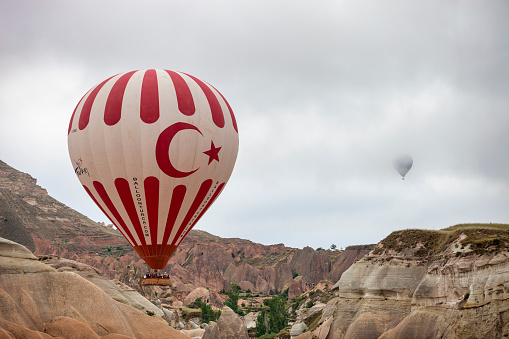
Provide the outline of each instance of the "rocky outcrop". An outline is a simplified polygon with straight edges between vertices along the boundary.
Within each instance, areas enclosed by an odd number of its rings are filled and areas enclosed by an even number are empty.
[[[206,303],[210,303],[211,301],[211,296],[210,291],[205,288],[201,287],[190,292],[184,300],[184,305],[189,305],[194,302],[197,300],[195,299],[201,298],[201,301]]]
[[[374,249],[375,245],[358,245],[354,246],[350,246],[346,248],[338,259],[334,262],[330,271],[330,281],[337,282],[341,277],[344,272],[355,262],[361,259]]]
[[[304,249],[295,253],[289,265],[292,271],[303,277],[302,282],[308,285],[313,285],[324,279],[328,279],[332,265],[325,251],[316,251],[309,247],[305,247]]]
[[[56,336],[78,338],[111,337],[114,333],[118,339],[121,334],[125,338],[159,338],[164,335],[174,338],[189,338],[168,326],[162,319],[145,314],[128,305],[113,300],[100,288],[73,272],[58,270],[42,263],[24,247],[4,239],[0,239],[0,266],[2,270],[0,277],[0,327],[7,336],[11,335],[17,338],[44,338]]]
[[[500,338],[509,336],[509,253],[506,249],[509,242],[506,238],[509,225],[499,227],[497,231],[480,229],[474,232],[469,228],[456,228],[439,231],[422,231],[409,234],[403,231],[395,238],[382,241],[370,254],[352,265],[341,277],[333,289],[337,297],[329,302],[322,315],[320,322],[331,321],[327,338]],[[403,244],[410,240],[415,243],[410,246]]]
[[[216,323],[210,322],[203,335],[202,339],[248,339],[249,337],[245,326],[243,321],[235,314],[231,308],[225,306],[222,311],[221,315]]]
[[[53,272],[56,271],[52,268],[39,262],[37,257],[30,252],[27,248],[9,240],[0,238],[0,274],[15,274],[23,273],[25,274],[30,273]]]
[[[164,316],[163,310],[157,307],[151,302],[141,295],[135,290],[127,285],[117,280],[109,280],[102,272],[95,268],[85,264],[64,258],[56,257],[43,257],[39,259],[47,265],[54,268],[59,272],[73,272],[97,286],[112,299],[140,310],[144,313],[151,314],[157,317],[163,318]]]
[[[221,238],[199,230],[192,230],[174,254],[164,272],[170,275],[174,289],[167,291],[147,289],[142,288],[139,281],[148,268],[118,231],[114,228],[91,220],[54,199],[28,174],[20,172],[0,161],[0,236],[17,242],[31,249],[36,255],[66,258],[89,265],[98,269],[109,279],[117,279],[147,296],[159,297],[170,294],[176,303],[184,303],[188,293],[197,288],[206,287],[215,292],[229,289],[232,283],[238,284],[245,290],[250,290],[255,293],[281,292],[292,284],[295,276],[300,276],[298,284],[292,287],[292,296],[309,290],[321,280],[331,280],[331,275],[336,277],[355,260],[359,259],[360,255],[352,256],[348,249],[344,251],[316,251],[309,247],[301,250],[287,247],[282,244],[268,245],[257,244],[247,240],[234,238]],[[341,261],[344,252],[346,256]]]
[[[105,248],[122,248],[118,253],[125,253],[128,245],[119,232],[100,223],[96,223],[88,218],[56,200],[47,194],[46,190],[36,184],[36,180],[29,175],[16,170],[0,160],[0,237],[6,238],[24,245],[36,254],[54,254],[61,255],[65,252],[76,254],[102,253]]]

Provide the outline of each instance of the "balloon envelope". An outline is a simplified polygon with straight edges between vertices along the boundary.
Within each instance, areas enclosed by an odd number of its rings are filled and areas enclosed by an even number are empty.
[[[188,74],[158,69],[149,69],[118,74],[93,87],[79,102],[72,116],[68,131],[68,148],[74,170],[85,190],[151,268],[162,269],[184,238],[222,191],[232,172],[238,152],[238,131],[233,111],[223,96],[212,86]]]
[[[411,156],[407,155],[403,155],[399,157],[397,157],[393,162],[394,169],[402,176],[403,180],[405,176],[409,171],[412,167],[413,163],[413,160]]]

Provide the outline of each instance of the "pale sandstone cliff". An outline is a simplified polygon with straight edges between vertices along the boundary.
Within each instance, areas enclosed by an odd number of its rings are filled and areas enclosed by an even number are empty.
[[[333,288],[337,296],[324,309],[320,320],[322,332],[327,334],[320,337],[329,339],[352,338],[364,338],[504,338],[509,337],[509,253],[507,246],[509,242],[508,225],[461,226],[440,231],[406,231],[397,232],[381,242],[375,250],[349,268]],[[306,333],[297,338],[306,338],[312,334]]]
[[[74,338],[189,338],[170,327],[160,318],[148,316],[132,307],[114,300],[100,288],[73,272],[60,271],[42,263],[29,251],[24,247],[8,240],[0,238],[0,338],[49,338],[53,337]]]

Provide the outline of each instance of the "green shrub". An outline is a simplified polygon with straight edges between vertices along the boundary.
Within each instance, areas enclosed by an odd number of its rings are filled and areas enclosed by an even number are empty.
[[[285,308],[285,299],[278,296],[276,296],[269,300],[269,326],[268,326],[271,333],[277,333],[288,325],[288,314]]]
[[[236,313],[240,315],[244,315],[242,311],[239,307],[238,304],[240,287],[237,284],[233,283],[231,285],[231,290],[226,292],[229,298],[224,302],[223,303],[224,305],[229,307]]]
[[[267,331],[266,320],[266,312],[264,308],[262,308],[262,309],[258,315],[256,321],[256,336],[260,338],[264,335],[265,335]]]

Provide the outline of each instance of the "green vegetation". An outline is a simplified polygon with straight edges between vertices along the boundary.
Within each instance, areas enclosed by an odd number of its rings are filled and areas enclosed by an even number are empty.
[[[187,321],[191,320],[193,318],[201,318],[201,309],[192,308],[188,307],[179,307],[180,310],[182,314],[182,317]]]
[[[270,335],[274,334],[274,336],[287,326],[288,326],[288,313],[286,305],[287,299],[284,295],[277,295],[272,298],[264,300],[264,304],[268,306],[269,310],[268,315],[264,307],[258,317],[256,323],[256,333],[259,338],[263,338],[263,335],[270,334]],[[273,338],[272,336],[267,338]]]
[[[266,319],[266,312],[264,308],[262,308],[262,309],[258,315],[257,317],[256,324],[256,335],[257,337],[261,337],[262,335],[266,334],[267,330]]]
[[[69,240],[66,239],[64,240],[63,241],[59,243],[60,242],[54,242],[53,245],[57,247],[62,246],[68,245],[70,243]]]
[[[277,333],[281,330],[288,325],[288,319],[287,312],[285,308],[285,304],[286,300],[282,297],[276,296],[269,300],[269,318],[268,325],[269,331],[273,333]]]
[[[185,267],[191,264],[194,258],[194,254],[193,254],[192,250],[186,253],[186,257],[185,261],[181,266],[181,267]]]
[[[308,328],[308,331],[312,331],[317,327],[322,316],[322,311],[321,311],[312,315],[311,317],[304,319],[304,322]]]
[[[265,334],[261,336],[259,336],[259,339],[274,339],[277,334],[278,333],[269,333]]]
[[[115,246],[108,245],[102,249],[102,253],[100,253],[101,255],[106,257],[108,256],[119,257],[123,255],[127,252],[131,250],[132,249],[127,249],[122,246]]]
[[[238,304],[240,288],[237,284],[233,283],[231,285],[231,289],[232,290],[224,292],[228,295],[228,299],[223,303],[224,305],[229,307],[236,313],[242,316],[244,315],[244,312],[239,308]]]
[[[355,251],[368,250],[370,251],[374,249],[376,245],[377,244],[369,244],[367,245],[354,245],[346,247],[346,249],[344,250]]]
[[[258,268],[262,268],[268,266],[273,266],[280,262],[286,262],[289,255],[295,251],[294,249],[286,249],[285,251],[279,252],[274,252],[269,255],[264,255],[260,257],[258,256],[254,258],[249,256],[245,257],[244,255],[238,256],[234,256],[236,261],[236,265],[239,264],[246,263],[254,267]]]
[[[207,303],[202,301],[200,296],[200,298],[195,299],[195,304],[200,307],[201,313],[201,323],[207,323],[207,324],[211,321],[215,321],[216,319],[216,315],[212,309],[212,307],[208,304]]]

